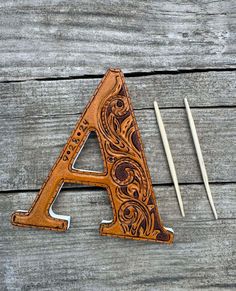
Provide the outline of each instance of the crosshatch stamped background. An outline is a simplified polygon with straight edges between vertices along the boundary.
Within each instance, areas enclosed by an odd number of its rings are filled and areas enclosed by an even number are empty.
[[[0,2],[0,234],[0,290],[218,290],[232,290],[236,288],[235,250],[236,246],[236,170],[236,82],[236,4],[235,0],[215,1],[185,1],[181,0],[169,1],[87,1],[25,0],[13,1],[8,0]],[[76,185],[65,185],[54,205],[54,212],[70,215],[72,219],[71,229],[63,233],[13,227],[10,223],[10,215],[15,210],[29,208],[54,162],[58,156],[80,115],[108,67],[120,67],[124,72],[138,124],[140,129],[160,213],[165,225],[174,228],[176,240],[172,246],[98,236],[99,225],[102,219],[112,218],[110,202],[106,191],[95,187],[80,187]],[[188,98],[196,124],[219,220],[215,221],[209,205],[200,172],[183,102],[184,97]],[[166,128],[180,184],[186,215],[185,219],[181,217],[153,109],[154,99],[158,101]],[[79,160],[79,167],[90,169],[100,164],[99,148],[93,135]]]

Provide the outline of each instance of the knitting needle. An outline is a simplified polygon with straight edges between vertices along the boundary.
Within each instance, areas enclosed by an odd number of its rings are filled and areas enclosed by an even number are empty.
[[[205,187],[210,204],[216,220],[217,219],[218,219],[212,196],[209,184],[208,179],[207,173],[200,145],[195,125],[190,108],[186,97],[184,100],[184,101],[187,114],[190,127],[194,143],[198,159]]]
[[[165,129],[160,112],[158,105],[156,101],[154,101],[154,107],[158,124],[160,130],[161,136],[168,162],[170,171],[173,181],[175,189],[177,196],[178,201],[182,216],[185,217],[184,209],[182,199],[179,188],[178,181],[174,164],[171,152]]]

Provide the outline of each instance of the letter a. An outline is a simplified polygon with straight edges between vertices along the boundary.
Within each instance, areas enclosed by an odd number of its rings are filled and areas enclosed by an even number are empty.
[[[113,221],[102,221],[100,228],[100,234],[109,236],[169,243],[173,242],[173,232],[162,225],[158,212],[155,196],[141,141],[140,135],[122,72],[117,69],[109,69],[105,75],[83,113],[79,121],[42,187],[29,211],[18,211],[12,214],[12,224],[19,226],[35,227],[53,230],[64,231],[69,228],[70,216],[59,215],[53,214],[52,205],[64,183],[76,183],[103,187],[107,189],[112,207]],[[98,137],[104,163],[104,173],[77,170],[74,166],[76,160],[91,131],[95,131]]]

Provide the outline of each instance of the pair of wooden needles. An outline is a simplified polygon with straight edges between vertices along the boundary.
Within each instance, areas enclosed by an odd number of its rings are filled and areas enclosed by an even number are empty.
[[[213,213],[216,220],[218,218],[214,204],[209,184],[208,179],[207,173],[198,137],[196,129],[190,108],[187,99],[185,98],[184,100],[185,106],[192,135],[200,167],[200,168],[204,183],[207,194]],[[183,203],[180,191],[176,172],[170,148],[165,129],[160,112],[158,105],[156,101],[154,101],[154,107],[158,124],[159,126],[161,136],[168,162],[175,189],[177,196],[178,201],[182,216],[184,217],[185,215],[184,210]]]

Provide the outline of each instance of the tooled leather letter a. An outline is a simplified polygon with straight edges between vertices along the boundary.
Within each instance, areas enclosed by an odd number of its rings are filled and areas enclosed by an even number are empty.
[[[108,191],[113,211],[113,221],[100,224],[100,234],[119,237],[169,243],[173,242],[173,232],[163,226],[159,216],[148,167],[146,162],[139,132],[122,72],[116,69],[109,69],[105,75],[83,113],[79,121],[42,187],[29,211],[18,211],[12,214],[12,224],[19,226],[25,226],[64,231],[69,228],[70,216],[55,215],[52,210],[52,205],[61,188],[64,183],[79,183],[104,187]],[[99,173],[79,170],[74,168],[74,164],[88,136],[91,131],[96,131],[101,149],[105,168],[104,173]]]

